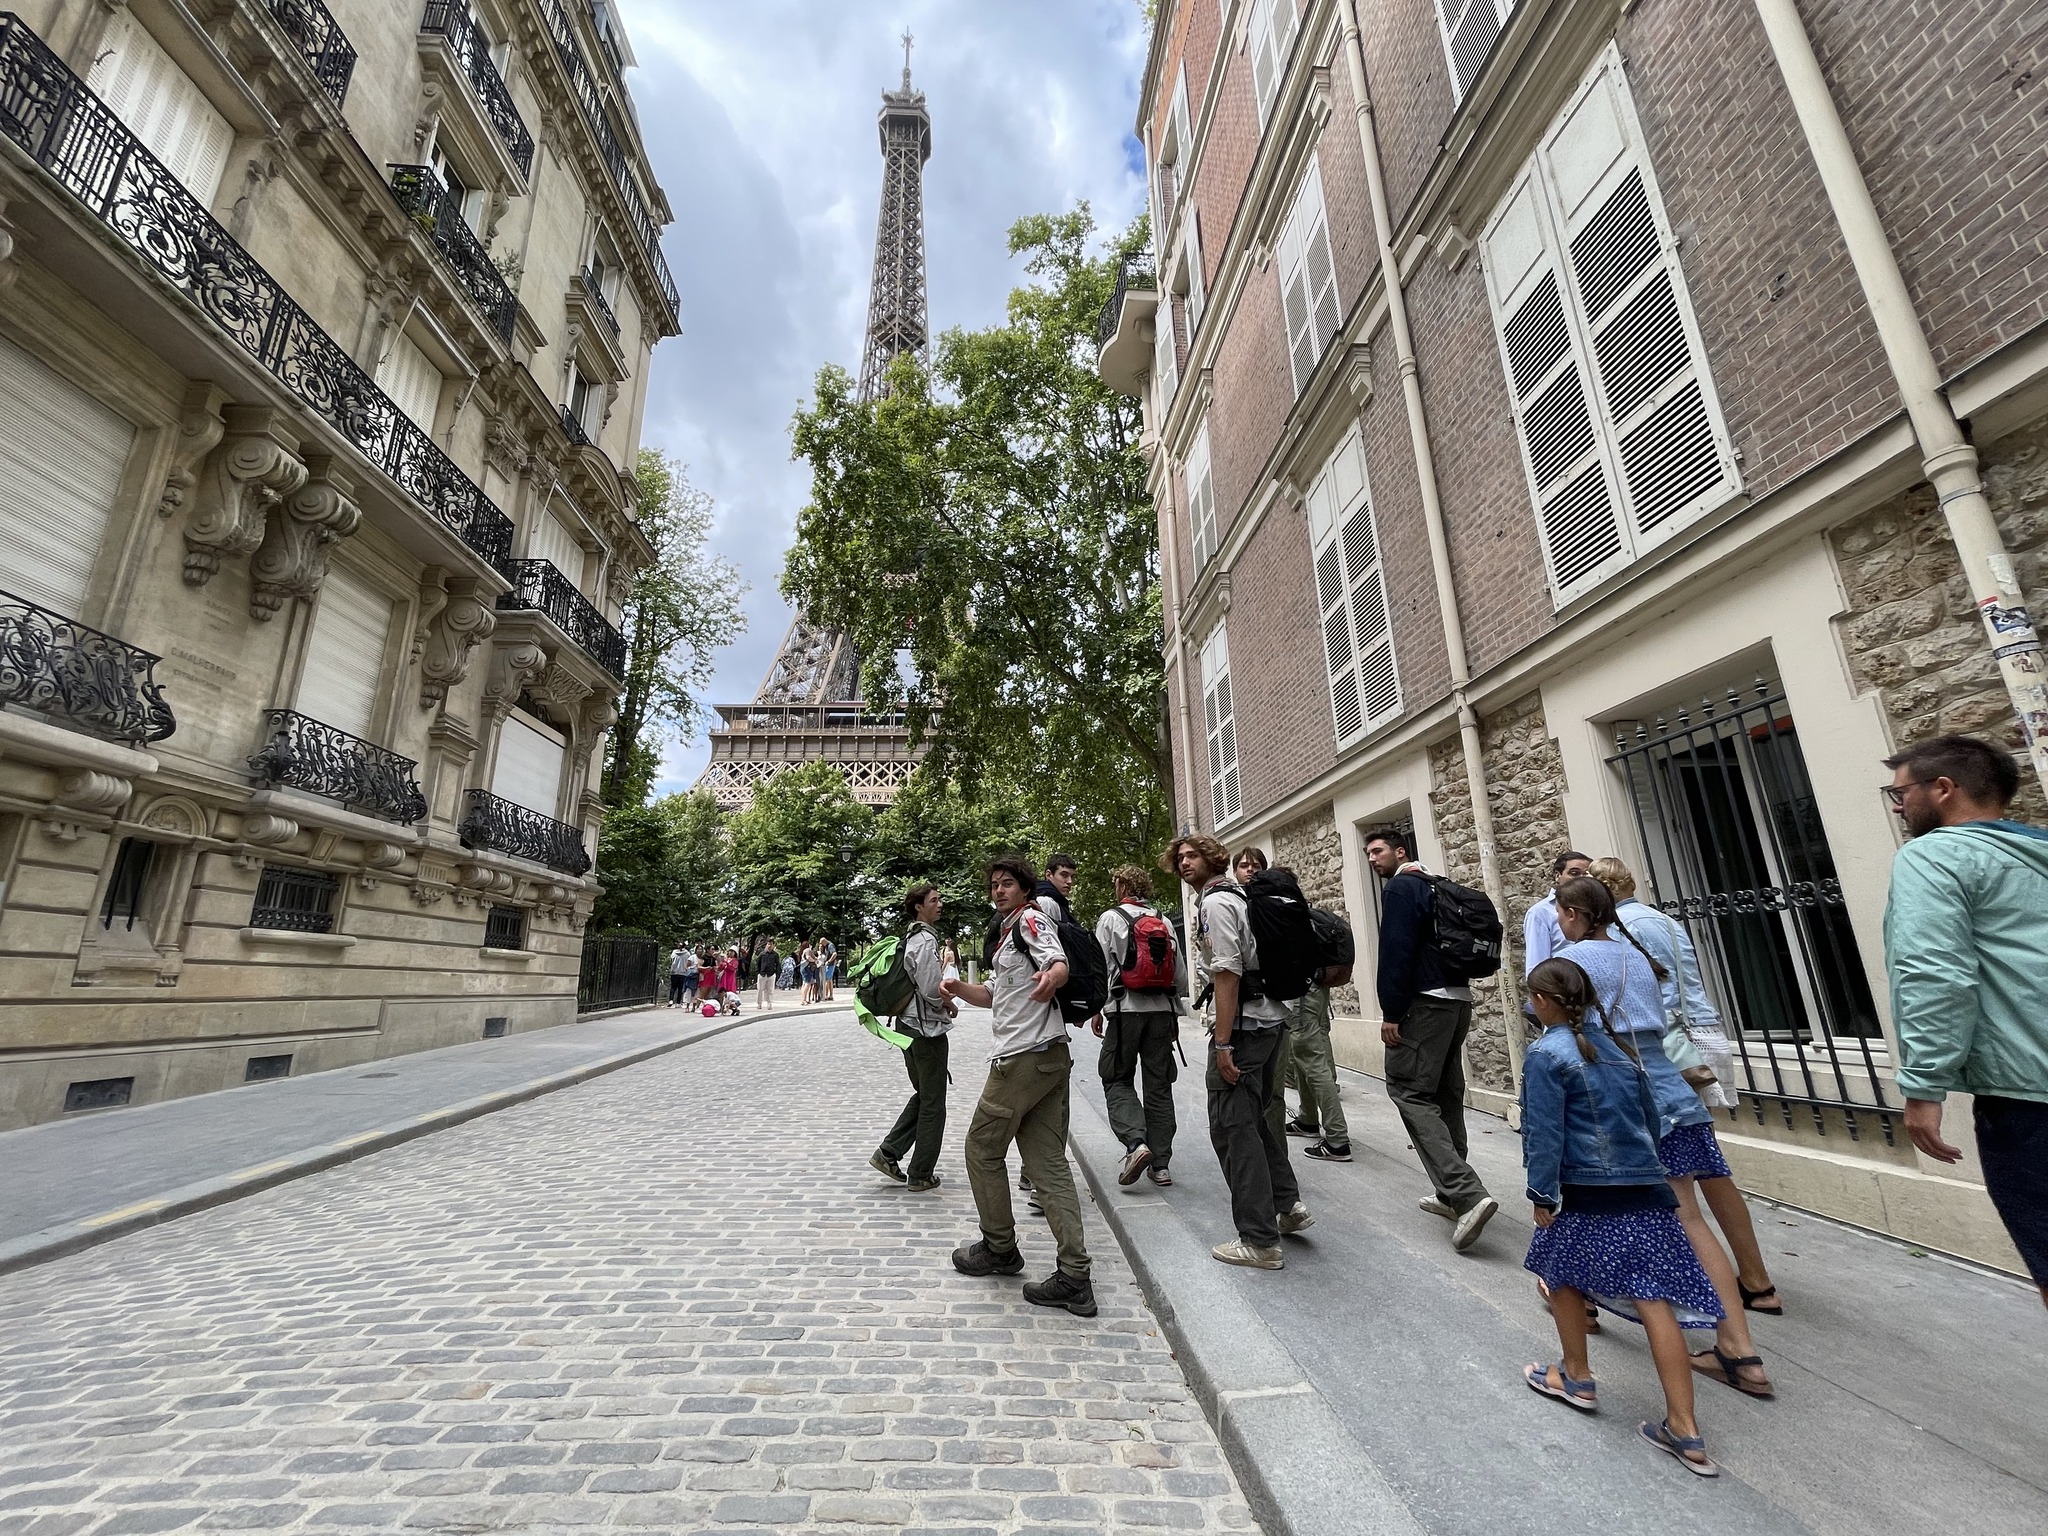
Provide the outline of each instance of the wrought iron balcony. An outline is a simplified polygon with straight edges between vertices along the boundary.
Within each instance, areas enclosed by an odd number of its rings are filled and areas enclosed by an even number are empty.
[[[504,561],[501,570],[514,584],[513,590],[496,599],[500,610],[538,609],[614,677],[624,677],[626,653],[625,638],[553,563],[543,558]]]
[[[568,405],[562,405],[559,411],[559,419],[562,430],[572,445],[580,447],[592,446],[592,440],[579,418]]]
[[[537,862],[572,876],[584,875],[592,865],[579,830],[483,790],[468,791],[466,812],[457,830],[464,847],[501,852]]]
[[[138,744],[172,736],[177,723],[152,674],[159,657],[5,591],[0,591],[0,705],[16,705],[56,720],[73,729],[105,740]]]
[[[1098,347],[1106,345],[1116,333],[1126,294],[1133,289],[1149,292],[1155,291],[1156,278],[1150,268],[1127,258],[1120,265],[1116,282],[1112,295],[1099,316],[1097,330]]]
[[[269,736],[263,747],[248,760],[251,770],[264,785],[298,788],[409,825],[425,815],[428,807],[415,777],[416,762],[288,708],[269,710]]]
[[[495,565],[510,555],[513,523],[308,315],[29,27],[11,13],[0,12],[0,129],[145,265],[267,370],[309,410],[320,416],[474,552]]]
[[[394,165],[390,168],[392,192],[400,205],[429,236],[453,272],[462,289],[482,313],[490,327],[508,347],[512,342],[517,314],[517,300],[499,270],[468,225],[459,200],[426,165]]]
[[[322,0],[269,0],[268,10],[311,66],[313,73],[338,108],[344,104],[357,54],[335,19]]]
[[[679,315],[679,300],[674,280],[660,248],[660,230],[645,203],[603,101],[577,43],[574,26],[560,0],[547,0],[542,15],[560,62],[624,204],[645,255],[654,270],[671,322]]]
[[[533,137],[524,123],[494,62],[465,0],[428,0],[420,26],[421,33],[442,36],[474,89],[490,125],[524,177],[530,175],[533,150]]]
[[[614,336],[618,335],[620,327],[615,311],[603,292],[599,280],[587,267],[578,272],[578,281],[582,291],[592,306],[607,323]]]
[[[1135,399],[1142,395],[1143,383],[1155,365],[1155,332],[1145,322],[1170,325],[1170,309],[1162,309],[1153,271],[1127,258],[1120,267],[1114,289],[1098,320],[1097,374],[1109,387]]]

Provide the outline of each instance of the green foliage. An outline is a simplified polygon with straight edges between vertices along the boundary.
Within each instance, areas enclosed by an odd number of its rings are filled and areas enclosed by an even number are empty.
[[[757,787],[752,805],[729,821],[729,898],[726,933],[736,940],[771,935],[790,943],[824,936],[846,951],[868,932],[870,898],[864,874],[875,834],[875,814],[853,798],[838,767],[819,760],[777,774]]]
[[[594,932],[636,931],[660,937],[666,942],[708,940],[727,905],[729,870],[725,820],[708,791],[668,796],[649,805],[625,805],[607,812],[599,839],[598,867],[605,889],[594,910],[591,927]]]
[[[971,806],[999,810],[1032,853],[1072,852],[1105,903],[1109,865],[1145,861],[1169,827],[1155,515],[1146,484],[1138,404],[1106,387],[1095,373],[1095,328],[1122,259],[1146,244],[1143,219],[1093,256],[1095,224],[1085,203],[1067,214],[1031,216],[1012,227],[1010,245],[1031,281],[1013,291],[1003,325],[943,335],[929,372],[910,354],[896,359],[884,398],[863,403],[841,369],[820,372],[813,404],[793,422],[794,453],[811,464],[814,488],[785,567],[782,590],[815,621],[849,632],[864,659],[864,696],[902,702],[915,732],[931,743],[930,772]]]
[[[878,930],[901,923],[900,900],[912,885],[929,879],[939,884],[944,904],[941,932],[976,942],[994,915],[986,891],[985,867],[994,854],[1029,844],[1032,838],[1014,797],[995,792],[985,783],[982,798],[971,800],[927,763],[914,772],[892,805],[878,816],[869,868],[876,893],[873,919]]]

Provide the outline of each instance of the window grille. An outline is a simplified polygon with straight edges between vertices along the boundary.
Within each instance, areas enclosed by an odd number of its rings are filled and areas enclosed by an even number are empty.
[[[123,840],[119,848],[103,902],[100,916],[102,928],[110,930],[118,924],[131,932],[144,916],[148,879],[157,846],[145,840],[130,837]]]
[[[506,950],[521,950],[525,948],[527,915],[522,908],[494,904],[488,911],[483,947]]]
[[[262,872],[252,908],[250,923],[252,928],[315,933],[331,933],[334,920],[334,908],[339,889],[339,877],[329,872],[291,867],[266,865]]]

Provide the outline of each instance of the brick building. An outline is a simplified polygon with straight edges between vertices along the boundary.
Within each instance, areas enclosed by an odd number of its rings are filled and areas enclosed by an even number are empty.
[[[0,1128],[571,1019],[599,809],[592,773],[625,667],[619,601],[652,550],[632,518],[633,477],[651,348],[677,329],[677,297],[658,242],[669,213],[648,164],[622,74],[632,53],[604,0],[24,0],[0,22],[0,780]]]
[[[1879,793],[1884,755],[1941,729],[2023,738],[1978,612],[1990,580],[2008,617],[2048,585],[2048,41],[2037,6],[1996,0],[1177,0],[1160,5],[1137,122],[1150,170],[1157,277],[1132,274],[1103,320],[1102,375],[1143,402],[1162,544],[1169,698],[1180,820],[1295,866],[1313,896],[1352,913],[1370,975],[1376,891],[1361,845],[1374,827],[1405,826],[1426,863],[1493,889],[1515,931],[1562,847],[1618,854],[1689,928],[1740,1046],[1743,1102],[1726,1144],[1749,1188],[2016,1269],[1974,1170],[1923,1164],[1898,1126],[1880,929],[1896,826]],[[1478,1101],[1505,1110],[1519,1063],[1502,1025],[1512,987],[1488,997],[1469,1052]],[[1378,1069],[1371,987],[1345,1000],[1339,1047],[1352,1066]],[[1966,568],[1951,526],[1983,535]],[[2010,563],[1980,557],[1995,528]]]

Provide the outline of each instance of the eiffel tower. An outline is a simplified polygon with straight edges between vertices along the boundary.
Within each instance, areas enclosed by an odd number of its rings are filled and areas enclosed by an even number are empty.
[[[824,759],[839,765],[856,800],[878,807],[890,804],[924,752],[913,746],[901,715],[869,712],[859,697],[859,659],[847,637],[798,618],[792,622],[752,704],[715,707],[721,724],[710,733],[711,758],[696,787],[710,790],[723,810],[745,810],[761,782],[802,763]],[[904,351],[923,356],[928,342],[921,171],[931,152],[931,125],[923,94],[912,85],[910,57],[913,38],[906,30],[901,89],[883,93],[878,125],[884,172],[867,328],[859,387],[861,400],[872,400],[885,389],[888,366]]]

